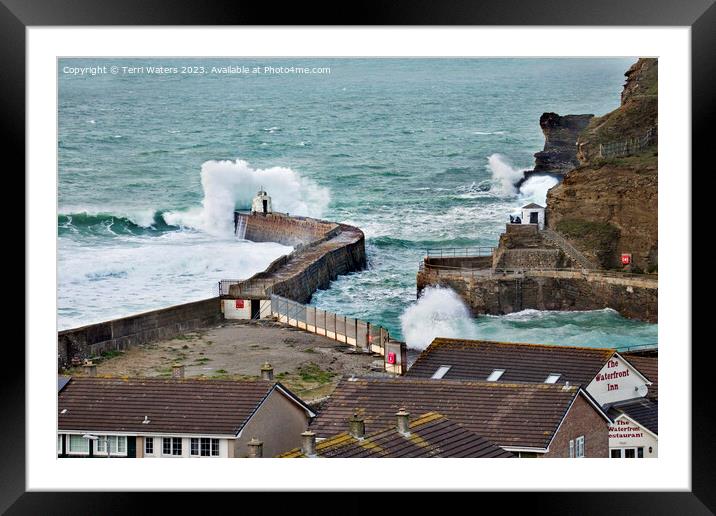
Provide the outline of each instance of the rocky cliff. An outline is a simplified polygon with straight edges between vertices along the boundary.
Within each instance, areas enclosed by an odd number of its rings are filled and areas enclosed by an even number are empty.
[[[658,172],[657,168],[658,86],[658,59],[639,59],[625,74],[627,79],[622,94],[620,107],[604,116],[592,119],[577,139],[578,166],[566,174],[563,182],[548,191],[546,223],[548,227],[560,233],[584,254],[605,268],[621,268],[620,253],[631,253],[634,270],[652,272],[658,268]]]
[[[564,175],[580,164],[577,155],[577,148],[576,144],[578,137],[587,126],[594,115],[590,114],[570,115],[561,116],[555,113],[550,112],[542,114],[539,123],[545,138],[544,149],[534,154],[535,160],[535,166],[533,170],[525,171],[523,178],[516,184],[517,188],[532,175],[547,175],[555,177],[561,180]]]

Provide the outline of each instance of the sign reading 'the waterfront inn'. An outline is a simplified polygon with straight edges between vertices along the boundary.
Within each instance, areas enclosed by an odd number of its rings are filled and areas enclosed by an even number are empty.
[[[586,389],[594,398],[601,405],[645,396],[648,390],[649,381],[631,365],[615,353],[596,375]]]

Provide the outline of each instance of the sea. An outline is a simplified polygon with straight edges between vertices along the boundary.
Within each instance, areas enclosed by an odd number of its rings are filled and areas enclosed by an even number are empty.
[[[273,243],[252,243],[233,235],[233,209],[246,209],[259,187],[269,191],[275,210],[353,224],[365,231],[368,269],[341,277],[313,296],[311,305],[386,326],[392,337],[420,350],[435,336],[623,348],[656,344],[658,325],[629,320],[609,309],[586,312],[544,312],[528,310],[504,316],[471,317],[453,291],[429,288],[419,300],[416,293],[416,272],[427,249],[494,246],[508,219],[525,202],[543,203],[554,178],[533,178],[516,190],[514,184],[545,144],[538,120],[543,112],[603,115],[619,106],[625,71],[637,58],[478,58],[462,59],[374,58],[70,59],[58,60],[58,328],[65,329],[217,295],[219,280],[247,278],[292,248]]]

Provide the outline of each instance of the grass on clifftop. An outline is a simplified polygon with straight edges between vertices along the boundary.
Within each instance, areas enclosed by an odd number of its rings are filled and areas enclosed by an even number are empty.
[[[602,266],[607,266],[616,249],[616,245],[620,235],[619,229],[610,223],[590,221],[576,218],[560,220],[556,225],[556,230],[563,235],[576,243],[578,248],[591,254],[596,256]]]

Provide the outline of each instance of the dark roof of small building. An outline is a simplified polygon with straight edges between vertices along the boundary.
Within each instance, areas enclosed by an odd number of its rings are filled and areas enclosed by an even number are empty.
[[[409,423],[409,435],[400,434],[395,425],[358,439],[345,432],[340,433],[316,444],[316,456],[330,458],[502,458],[514,457],[514,455],[462,426],[447,419],[441,414],[430,412],[420,416]],[[305,457],[301,449],[297,448],[280,456],[286,458],[296,458]]]
[[[60,375],[57,379],[58,384],[57,382],[58,393],[65,387],[70,380],[71,378],[70,376],[66,376]]]
[[[406,374],[407,377],[431,378],[440,366],[451,366],[443,378],[457,380],[485,380],[496,368],[505,370],[498,382],[526,382],[543,383],[550,374],[560,374],[557,383],[581,384],[586,387],[614,354],[615,349],[563,346],[436,338],[418,357]]]
[[[613,404],[608,411],[608,415],[613,419],[617,417],[622,413],[635,421],[645,428],[657,435],[658,435],[658,401],[645,398],[639,398]]]
[[[648,386],[648,391],[647,396],[649,399],[658,400],[658,356],[648,356],[637,353],[625,352],[627,353],[620,353],[625,359],[642,373],[652,384]]]
[[[534,208],[544,209],[544,207],[535,203],[530,203],[530,204],[523,206],[522,209],[536,209]]]
[[[342,379],[309,428],[320,437],[330,437],[345,430],[347,420],[355,412],[365,420],[366,432],[373,432],[392,425],[397,411],[403,407],[411,413],[418,414],[437,412],[502,447],[520,447],[544,449],[549,445],[558,427],[578,393],[583,391],[574,386],[567,387],[562,385],[528,383],[476,382],[407,378],[402,377],[393,379],[377,378],[360,378]]]
[[[58,429],[68,431],[147,432],[184,433],[216,435],[236,435],[274,389],[279,388],[292,400],[312,415],[310,409],[284,387],[277,383],[261,380],[232,381],[200,379],[117,378],[94,377],[73,377],[58,395]],[[151,423],[143,424],[146,415]]]

